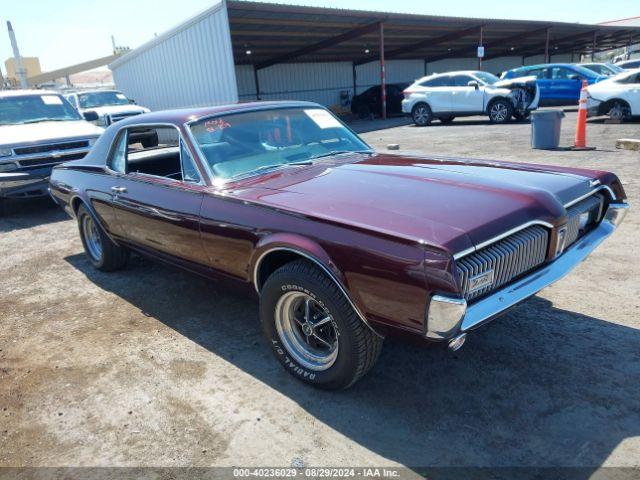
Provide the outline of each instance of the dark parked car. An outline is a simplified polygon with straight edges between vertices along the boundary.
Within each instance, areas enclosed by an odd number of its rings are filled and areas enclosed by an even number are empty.
[[[351,106],[351,110],[353,114],[357,115],[361,118],[369,117],[370,115],[381,116],[382,111],[381,94],[381,87],[378,85],[370,88],[358,95],[353,97]],[[387,115],[402,114],[402,107],[401,103],[404,97],[403,90],[410,84],[386,84],[386,95]]]
[[[508,79],[526,76],[536,76],[540,94],[539,106],[558,105],[574,105],[578,103],[583,80],[590,85],[608,78],[580,65],[559,63],[557,64],[545,64],[521,67],[503,73],[502,79]]]
[[[468,333],[567,274],[613,232],[627,211],[625,192],[615,174],[574,168],[429,157],[419,158],[376,153],[323,107],[307,102],[266,102],[152,113],[123,120],[109,127],[86,158],[55,167],[50,182],[52,195],[76,220],[88,259],[97,269],[108,271],[125,267],[130,250],[206,275],[253,285],[260,296],[260,317],[268,342],[284,368],[301,380],[326,389],[346,388],[358,380],[376,363],[385,335],[396,333],[460,348]],[[147,148],[128,142],[129,134],[149,128],[158,129],[159,147]]]

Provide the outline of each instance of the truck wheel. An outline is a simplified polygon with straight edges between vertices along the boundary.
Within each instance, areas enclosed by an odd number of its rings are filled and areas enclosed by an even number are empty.
[[[416,126],[427,126],[432,122],[433,118],[433,114],[428,104],[422,103],[418,103],[413,107],[412,112],[412,118]]]
[[[513,114],[513,107],[510,101],[503,99],[499,99],[492,101],[488,108],[488,112],[491,123],[501,124],[506,123],[510,120]]]
[[[128,258],[128,250],[113,243],[100,226],[89,213],[85,206],[81,205],[78,210],[77,215],[80,235],[84,248],[86,254],[89,260],[96,269],[103,271],[112,271],[120,269],[126,265]]]
[[[360,319],[336,284],[321,271],[304,259],[285,264],[268,277],[261,291],[260,314],[264,333],[277,358],[287,371],[300,380],[319,388],[333,390],[348,388],[361,378],[372,368],[380,353],[383,341]]]

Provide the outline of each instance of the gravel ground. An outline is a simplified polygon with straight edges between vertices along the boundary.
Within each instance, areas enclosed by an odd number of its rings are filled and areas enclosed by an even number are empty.
[[[621,229],[575,272],[469,338],[464,348],[456,353],[387,341],[375,370],[349,391],[329,394],[301,385],[278,365],[261,336],[256,299],[226,286],[136,257],[125,271],[109,274],[93,271],[82,252],[75,223],[45,201],[16,206],[0,223],[0,466],[288,466],[365,465],[412,466],[640,466],[640,277],[639,246],[640,208],[632,209]],[[529,148],[529,124],[490,125],[482,118],[473,118],[422,129],[407,125],[367,132],[363,137],[381,151],[390,143],[399,143],[402,151],[524,161],[612,170],[622,178],[631,203],[640,206],[639,170],[640,153],[614,149],[615,138],[640,136],[640,124],[611,125],[596,121],[589,124],[589,144],[599,147],[595,152],[534,151]],[[567,115],[561,144],[570,146],[575,112]],[[384,122],[355,125],[369,131]]]

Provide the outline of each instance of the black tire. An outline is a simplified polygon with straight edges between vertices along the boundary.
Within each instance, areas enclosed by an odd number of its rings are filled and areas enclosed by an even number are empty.
[[[611,120],[618,121],[627,121],[631,119],[631,109],[627,102],[620,100],[613,100],[610,104],[607,114]]]
[[[157,147],[159,143],[158,136],[157,132],[153,132],[153,134],[148,136],[143,137],[140,142],[143,148],[150,148]]]
[[[99,224],[93,218],[84,205],[78,207],[77,216],[80,235],[87,257],[95,268],[102,271],[112,271],[124,268],[128,260],[129,252],[128,250],[115,244],[107,235]],[[97,239],[99,246],[99,251],[97,251],[93,242]]]
[[[433,119],[433,114],[428,104],[424,103],[417,103],[412,109],[411,115],[415,125],[420,126],[429,126]]]
[[[365,375],[375,363],[381,351],[383,339],[376,334],[361,320],[336,284],[321,271],[308,261],[298,260],[282,266],[268,277],[261,291],[260,314],[264,333],[276,357],[286,370],[300,380],[316,387],[328,390],[336,390],[348,388]],[[327,362],[320,370],[317,366],[310,366],[300,361],[300,351],[291,346],[290,334],[278,333],[282,328],[282,307],[290,298],[311,299],[318,316],[313,316],[313,323],[323,323],[330,330],[327,339],[335,338],[332,363]],[[297,323],[291,322],[297,329],[296,337],[300,338],[304,335],[302,326],[297,319]],[[306,337],[308,342],[314,340],[316,329],[314,333]],[[285,308],[285,311],[293,312],[293,310]]]
[[[451,124],[455,118],[454,116],[445,116],[447,117],[442,117],[440,118],[440,122],[443,124]]]
[[[532,113],[528,110],[524,112],[515,112],[514,110],[513,117],[518,121],[524,121],[529,119],[531,114]]]
[[[510,121],[513,114],[514,109],[512,104],[509,100],[505,99],[496,99],[489,104],[487,111],[491,123],[498,124],[502,124],[506,123]]]
[[[358,117],[361,119],[366,119],[371,117],[371,111],[369,106],[365,104],[362,104],[357,107]]]

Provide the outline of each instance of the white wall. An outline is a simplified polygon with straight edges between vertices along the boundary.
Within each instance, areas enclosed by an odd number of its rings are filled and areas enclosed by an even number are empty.
[[[110,65],[116,86],[139,104],[154,110],[234,103],[238,101],[237,87],[226,6],[224,0],[213,7],[115,61]]]
[[[302,100],[316,102],[329,107],[340,103],[340,92],[346,90],[353,94],[353,72],[351,62],[326,62],[324,63],[301,63],[279,64],[258,71],[258,75],[262,100]],[[386,63],[386,83],[410,83],[424,75],[424,60],[393,60]],[[235,68],[238,87],[238,94],[241,101],[256,100],[256,94],[253,67],[249,65],[239,65]],[[361,93],[368,88],[380,82],[379,62],[372,62],[356,67],[357,83],[357,94]]]

